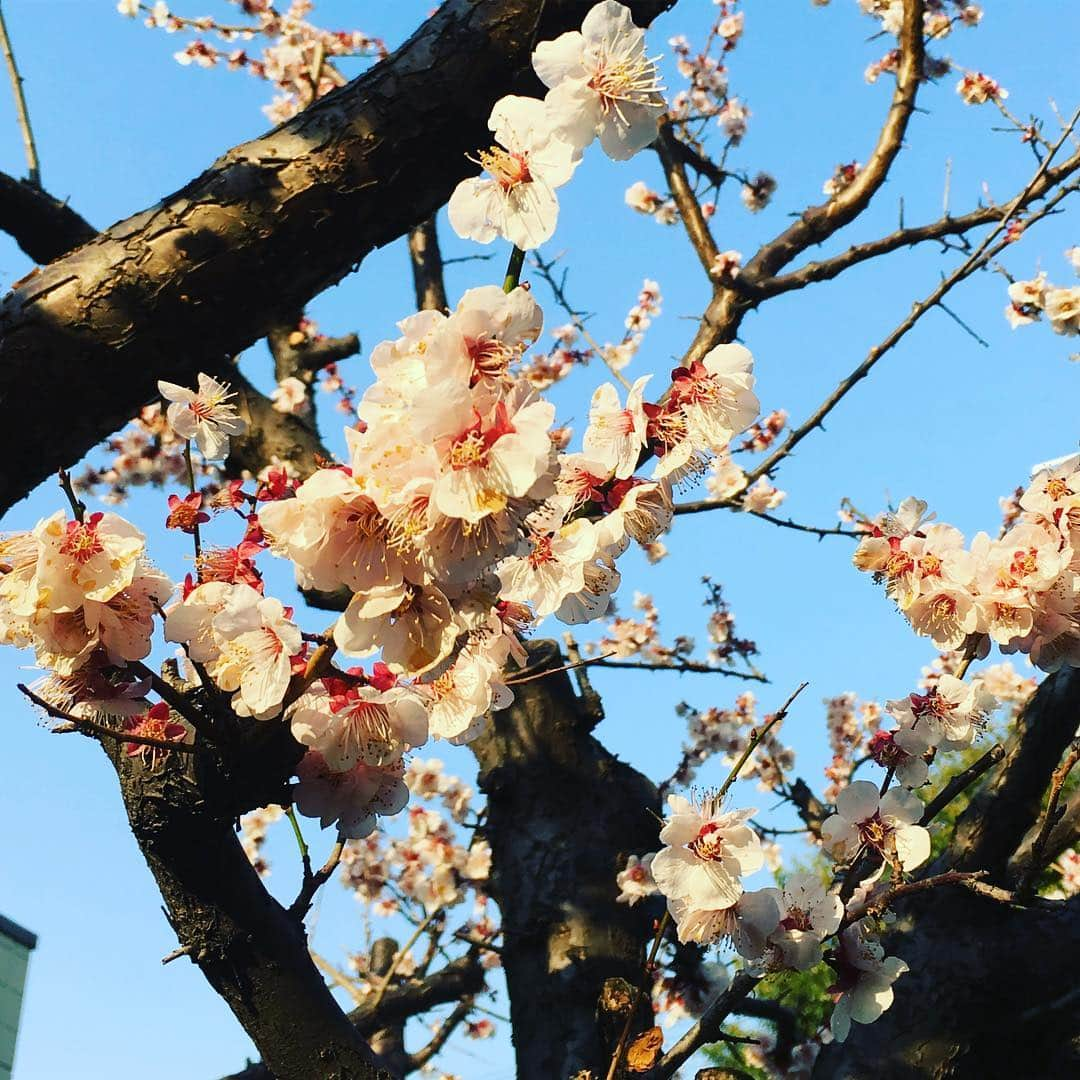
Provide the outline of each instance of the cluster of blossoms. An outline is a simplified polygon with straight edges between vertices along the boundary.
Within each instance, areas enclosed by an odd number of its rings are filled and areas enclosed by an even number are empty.
[[[647,56],[644,31],[634,25],[630,10],[615,0],[603,0],[589,11],[580,29],[539,44],[532,57],[535,72],[549,90],[543,100],[510,95],[497,101],[487,122],[495,143],[476,157],[485,173],[458,185],[447,204],[450,223],[459,235],[485,244],[500,235],[522,250],[535,248],[553,236],[558,214],[556,190],[571,179],[584,151],[596,138],[611,159],[626,160],[653,141],[665,105],[655,58]]]
[[[263,111],[273,123],[284,122],[318,98],[347,82],[333,61],[337,59],[357,57],[383,57],[388,54],[384,42],[358,31],[328,31],[315,26],[305,19],[314,7],[313,0],[292,0],[286,10],[279,12],[271,0],[233,0],[250,22],[229,26],[209,16],[190,18],[174,14],[163,0],[150,4],[132,0],[118,0],[117,9],[123,15],[134,17],[145,13],[147,26],[171,32],[190,31],[197,35],[214,34],[223,46],[214,45],[198,35],[174,56],[179,64],[210,68],[222,64],[230,70],[243,70],[272,84],[279,92]],[[240,46],[258,38],[270,39],[256,59]]]
[[[485,841],[460,834],[458,829],[474,811],[472,789],[458,778],[446,774],[440,761],[412,758],[402,780],[414,801],[405,817],[405,834],[396,836],[374,833],[344,849],[342,879],[358,901],[370,905],[373,914],[385,917],[400,911],[432,913],[459,906],[472,894],[476,923],[483,923],[483,936],[490,938],[497,932],[486,922],[486,885],[491,863],[491,850]]]
[[[1034,279],[1012,282],[1008,288],[1009,303],[1005,309],[1005,315],[1013,329],[1039,321],[1044,315],[1054,333],[1067,336],[1080,335],[1080,286],[1056,286],[1047,282],[1045,272],[1041,272]]]
[[[130,701],[113,710],[108,699],[126,697],[107,673],[149,656],[155,613],[172,593],[173,583],[146,559],[144,534],[112,512],[97,512],[72,521],[60,510],[37,524],[33,531],[16,533],[0,539],[0,643],[34,648],[38,665],[55,673],[60,681],[76,679],[82,702],[98,702],[100,713],[130,713]],[[72,695],[78,692],[74,684],[68,684]],[[63,694],[59,683],[52,690]]]
[[[744,31],[744,14],[736,10],[735,0],[722,0],[717,5],[716,17],[707,35],[705,47],[696,52],[684,35],[673,37],[668,41],[675,55],[679,74],[690,84],[673,98],[671,104],[671,116],[678,121],[700,120],[718,116],[718,123],[727,128],[722,115],[729,102],[728,91],[729,86],[728,73],[722,58],[735,49]],[[714,46],[720,49],[720,59],[712,54]],[[744,124],[738,138],[746,129]]]
[[[881,725],[882,707],[876,702],[858,702],[856,694],[848,692],[823,701],[826,707],[826,728],[832,759],[825,769],[825,775],[829,783],[824,792],[825,798],[830,802],[834,802],[841,789],[846,785],[854,767],[855,758],[861,753]]]
[[[616,616],[609,621],[604,634],[595,642],[587,643],[587,651],[594,654],[599,653],[621,659],[640,658],[656,664],[669,664],[690,655],[695,647],[692,639],[680,635],[670,647],[662,642],[659,631],[659,612],[651,596],[635,591],[633,602],[634,608],[642,614],[640,618]]]
[[[578,347],[579,329],[572,324],[566,324],[549,331],[556,344],[548,353],[533,352],[529,359],[523,362],[519,370],[519,376],[535,390],[542,391],[567,377],[576,366],[585,365],[594,357],[594,351],[590,346]]]
[[[1080,664],[1080,580],[1076,555],[1080,544],[1080,469],[1073,458],[1038,473],[1020,498],[1021,517],[996,540],[980,532],[966,548],[963,535],[951,526],[932,523],[924,502],[907,498],[896,512],[880,516],[871,533],[861,540],[854,558],[855,566],[878,579],[918,634],[930,637],[940,650],[985,649],[991,639],[1006,652],[1023,652],[1044,671],[1055,671],[1064,664]]]
[[[756,700],[752,692],[745,692],[736,698],[731,708],[710,707],[699,711],[684,702],[675,709],[687,722],[687,736],[677,768],[664,786],[686,787],[693,781],[700,766],[718,753],[724,766],[731,767],[742,756],[753,736],[769,718],[758,716]],[[780,740],[778,728],[774,727],[754,745],[753,752],[741,768],[737,779],[757,780],[759,789],[766,792],[782,789],[784,774],[795,766],[795,751]]]
[[[672,485],[699,472],[758,416],[750,352],[725,344],[675,372],[660,401],[645,401],[646,376],[637,380],[624,401],[610,382],[594,393],[581,453],[562,452],[568,434],[553,430],[554,410],[521,375],[524,354],[541,332],[543,315],[527,288],[469,290],[453,312],[424,311],[400,323],[402,337],[377,345],[370,358],[375,377],[357,406],[358,424],[346,430],[347,462],[320,467],[303,481],[289,465],[271,462],[251,496],[237,479],[216,491],[211,507],[236,510],[245,530],[241,542],[225,549],[200,549],[200,528],[210,522],[200,491],[170,497],[167,525],[194,535],[197,563],[169,608],[173,585],[145,561],[143,535],[112,513],[67,522],[62,512],[2,542],[0,613],[1,640],[34,647],[40,663],[64,679],[86,669],[79,688],[62,690],[66,704],[119,699],[118,709],[171,738],[168,717],[148,709],[124,666],[148,656],[155,613],[163,613],[165,638],[184,648],[191,682],[208,680],[229,697],[236,716],[286,723],[307,752],[296,768],[295,805],[348,838],[362,838],[408,802],[407,755],[434,737],[464,743],[479,733],[488,712],[513,700],[503,674],[508,661],[525,662],[520,637],[548,614],[575,624],[603,616],[620,579],[614,563],[631,542],[652,546],[672,520]],[[544,162],[561,161],[568,179],[583,148],[596,136],[613,157],[625,157],[653,139],[660,108],[655,65],[625,7],[605,0],[589,13],[581,31],[538,45],[533,62],[550,88],[547,100],[504,99],[492,113],[501,145],[484,158],[494,170],[518,169],[508,188],[497,183],[501,229],[521,244],[544,215],[534,215]],[[169,430],[204,464],[223,460],[246,425],[227,386],[202,373],[195,388],[160,382]],[[351,599],[329,634],[306,641],[290,610],[265,592],[253,559],[265,548],[291,562],[302,590],[347,590]],[[660,311],[659,289],[647,281],[626,326],[631,340]],[[275,402],[283,411],[296,409],[301,395],[284,385]],[[328,661],[334,651],[372,665],[340,669]]]
[[[991,101],[998,102],[1002,101],[1008,97],[1008,92],[995,80],[979,72],[968,72],[963,75],[957,85],[956,90],[965,104],[970,105],[980,105]]]
[[[927,0],[924,6],[923,33],[929,40],[940,40],[950,35],[954,26],[976,28],[984,15],[981,6],[960,0]],[[863,12],[879,21],[882,32],[897,37],[903,25],[904,5],[903,0],[858,0]],[[883,73],[894,73],[897,69],[900,55],[898,49],[893,49],[866,68],[865,78],[868,83],[875,83]],[[927,54],[924,60],[924,78],[937,79],[948,73],[954,67],[949,60],[936,58]]]
[[[667,798],[671,813],[660,832],[661,850],[624,871],[623,892],[644,891],[648,883],[632,881],[642,866],[651,877],[654,889],[664,896],[680,942],[706,944],[728,941],[745,960],[760,971],[807,970],[823,960],[823,942],[840,928],[844,907],[837,893],[826,889],[819,877],[810,873],[791,874],[781,886],[746,891],[742,879],[760,869],[766,860],[758,834],[746,823],[756,810],[725,811],[715,796],[693,801],[673,794]]]
[[[106,464],[87,468],[73,482],[78,493],[97,494],[107,503],[119,504],[125,501],[131,488],[146,486],[163,487],[186,479],[187,466],[184,457],[185,440],[172,430],[159,403],[154,403],[143,408],[125,429],[108,440],[104,448],[111,456]],[[207,480],[212,481],[217,478],[217,468],[207,464],[202,471]]]

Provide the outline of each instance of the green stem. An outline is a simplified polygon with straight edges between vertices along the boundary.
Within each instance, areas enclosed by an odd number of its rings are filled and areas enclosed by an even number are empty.
[[[293,806],[285,808],[285,815],[290,821],[303,864],[305,882],[311,875],[311,869],[309,849],[303,836]]]
[[[503,287],[504,293],[509,293],[518,286],[525,255],[523,250],[515,246],[511,254],[508,265]]]

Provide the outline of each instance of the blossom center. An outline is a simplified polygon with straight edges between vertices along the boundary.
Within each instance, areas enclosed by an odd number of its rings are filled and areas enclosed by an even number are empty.
[[[690,849],[698,858],[708,861],[719,861],[725,857],[725,842],[719,825],[714,822],[708,822],[700,829],[696,838],[688,845]]]
[[[487,150],[479,151],[479,162],[485,171],[489,173],[505,192],[509,192],[533,179],[526,155],[509,151],[497,146],[492,146]]]
[[[60,549],[63,554],[70,557],[80,564],[85,564],[94,556],[103,552],[104,548],[102,542],[97,533],[97,522],[93,520],[87,523],[77,522],[69,522],[67,528],[67,534]]]

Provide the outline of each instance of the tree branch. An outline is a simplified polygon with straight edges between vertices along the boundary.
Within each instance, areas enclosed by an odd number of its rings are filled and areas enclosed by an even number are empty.
[[[830,280],[855,265],[902,248],[951,236],[962,235],[978,227],[996,222],[1007,212],[1008,207],[996,204],[983,207],[957,217],[946,215],[935,221],[920,226],[899,229],[884,237],[853,246],[831,258],[809,263],[788,274],[767,279],[754,287],[754,299],[759,300],[803,287],[819,281]],[[1017,207],[1023,209],[1042,199],[1080,168],[1080,152],[1076,152],[1059,166],[1049,169],[1040,180],[1022,195]]]
[[[98,231],[68,205],[26,180],[18,180],[0,171],[0,230],[10,235],[24,252],[37,263],[47,263],[92,240]]]
[[[1005,883],[1008,862],[1040,815],[1042,796],[1064,750],[1075,736],[1080,704],[1080,669],[1063,668],[1040,685],[1018,718],[1006,748],[1006,757],[993,783],[984,785],[958,820],[951,844],[928,872],[935,873],[948,867],[963,870],[988,869],[991,882]]]
[[[437,235],[435,217],[432,215],[412,228],[409,233],[408,241],[416,298],[417,310],[428,310],[445,311],[448,306],[443,273],[443,263]]]
[[[903,18],[898,41],[900,53],[892,102],[875,146],[864,167],[851,184],[825,203],[809,208],[781,234],[761,248],[745,266],[740,276],[743,281],[758,282],[770,277],[811,245],[820,243],[861,214],[887,179],[892,163],[900,152],[911,115],[914,111],[918,87],[923,77],[924,55],[923,22],[924,0],[905,0]]]
[[[455,184],[475,171],[464,155],[489,141],[486,123],[493,101],[508,92],[540,90],[529,64],[533,43],[579,26],[591,3],[581,0],[449,0],[395,53],[347,86],[325,96],[284,125],[228,152],[196,179],[155,206],[107,230],[75,252],[22,280],[0,305],[0,456],[27,464],[0,476],[0,511],[4,511],[56,468],[76,460],[153,398],[158,377],[187,383],[198,369],[226,361],[269,331],[282,310],[296,309],[349,272],[372,249],[400,236],[446,201]],[[674,0],[633,0],[632,9],[638,23],[646,23]],[[54,390],[62,382],[68,389],[61,402]]]

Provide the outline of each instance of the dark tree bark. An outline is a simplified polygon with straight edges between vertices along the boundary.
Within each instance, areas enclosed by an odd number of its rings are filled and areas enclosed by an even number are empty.
[[[183,947],[252,1038],[276,1080],[390,1080],[389,1075],[376,1068],[362,1034],[334,1000],[310,958],[302,920],[282,907],[266,890],[237,840],[233,822],[246,809],[286,800],[286,780],[302,750],[283,726],[268,726],[229,763],[209,752],[174,756],[165,766],[152,771],[124,753],[121,743],[106,742],[105,748],[116,769],[131,829],[160,890],[168,917]]]
[[[494,101],[507,92],[541,92],[528,62],[535,42],[578,26],[592,4],[587,0],[449,0],[391,57],[265,136],[230,150],[195,180],[160,203],[106,230],[77,251],[28,276],[0,303],[0,457],[21,465],[0,475],[0,514],[60,466],[71,464],[153,398],[157,378],[188,382],[200,367],[218,366],[271,330],[283,310],[300,310],[308,300],[343,277],[373,249],[403,235],[443,204],[458,181],[476,171],[464,155],[491,141],[485,122]],[[645,24],[675,0],[633,0],[636,21]]]
[[[606,979],[620,978],[633,985],[641,984],[645,945],[650,938],[653,908],[642,903],[633,908],[616,903],[615,876],[628,855],[656,849],[658,798],[654,784],[606,750],[590,733],[600,716],[594,695],[575,695],[567,672],[561,671],[516,686],[512,708],[494,714],[489,729],[471,744],[480,766],[480,786],[488,798],[485,832],[493,851],[493,893],[502,914],[504,966],[508,983],[518,1080],[563,1080],[586,1068],[603,1077],[613,1048],[602,1041],[597,1022],[598,1004]],[[558,668],[564,663],[555,642],[543,641],[531,645],[529,673]]]
[[[1068,1076],[1080,1073],[1080,999],[1076,991],[1075,961],[1080,952],[1080,896],[1053,906],[1011,906],[962,891],[937,890],[922,897],[912,897],[899,909],[900,921],[884,943],[890,955],[898,955],[911,969],[894,984],[895,1003],[873,1026],[854,1025],[846,1043],[827,1047],[814,1069],[815,1080],[970,1078]],[[922,875],[929,876],[949,869],[988,870],[991,883],[1015,888],[1028,866],[1011,858],[1041,816],[1042,799],[1051,774],[1080,722],[1080,669],[1066,669],[1045,680],[1017,722],[1001,767],[988,779],[959,819],[949,847]]]

